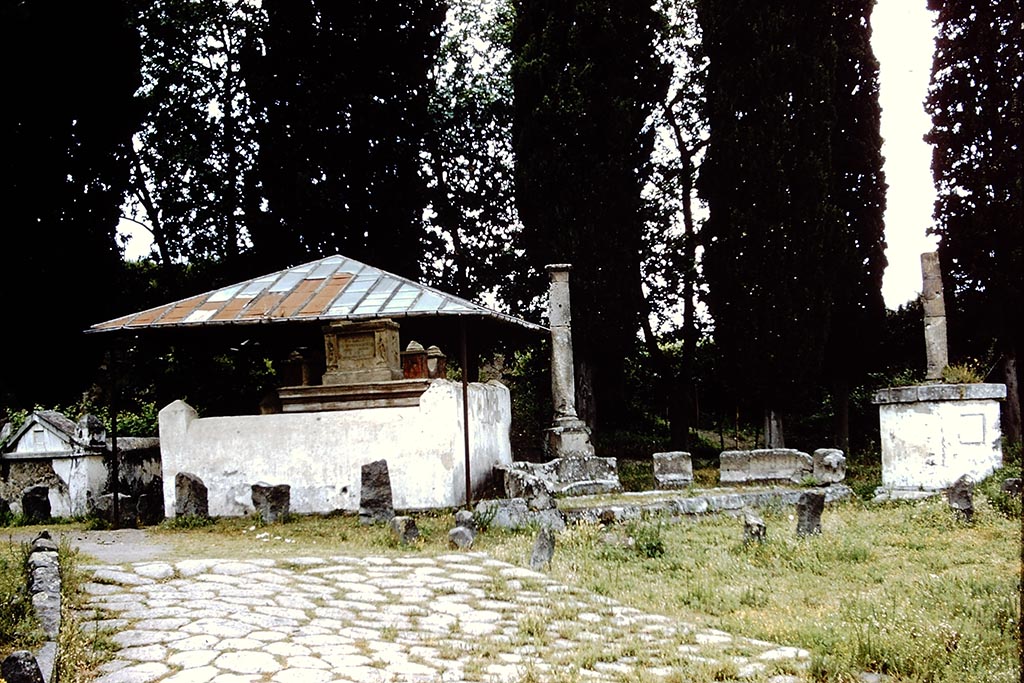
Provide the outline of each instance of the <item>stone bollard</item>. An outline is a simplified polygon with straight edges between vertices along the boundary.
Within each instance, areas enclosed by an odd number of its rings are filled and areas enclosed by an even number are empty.
[[[744,510],[744,532],[743,536],[745,545],[754,542],[763,543],[767,540],[766,531],[766,525],[764,521],[761,517],[750,510]]]
[[[449,545],[450,549],[466,550],[470,549],[475,539],[477,528],[475,517],[470,510],[463,509],[455,512],[454,518],[455,522],[455,526],[448,533]]]
[[[548,566],[553,556],[555,544],[555,536],[554,532],[551,528],[545,527],[540,530],[536,538],[531,555],[530,562],[530,567],[535,571],[539,571]]]
[[[475,539],[475,534],[473,530],[467,527],[457,526],[450,530],[448,534],[449,545],[450,549],[465,550],[471,549]]]
[[[412,544],[420,538],[419,531],[414,519],[408,516],[393,516],[388,523],[394,537],[399,544],[404,546]]]
[[[290,514],[290,486],[286,484],[272,485],[265,482],[259,482],[251,486],[251,493],[252,503],[257,513],[264,522],[271,523],[278,521],[281,517]]]
[[[208,492],[206,485],[197,475],[186,472],[178,472],[175,477],[175,517],[209,517]]]
[[[14,651],[7,657],[0,666],[0,677],[8,683],[44,683],[42,673],[36,659],[32,653],[26,650]]]
[[[361,481],[359,519],[360,523],[365,525],[381,522],[387,522],[395,515],[393,507],[393,500],[388,467],[386,460],[379,460],[361,466]]]
[[[798,536],[821,534],[821,516],[824,508],[825,496],[824,490],[808,490],[801,494],[796,505],[797,511],[797,527],[796,532]]]
[[[49,499],[49,487],[44,485],[34,485],[23,490],[21,499],[22,501],[22,513],[26,523],[31,524],[45,523],[51,518],[51,505]]]
[[[1003,481],[1000,489],[1002,493],[1012,497],[1021,497],[1022,493],[1022,480],[1018,477],[1010,477]]]
[[[949,506],[959,517],[968,523],[972,521],[974,511],[973,500],[974,479],[969,475],[965,474],[958,478],[951,487],[947,490],[947,498]]]

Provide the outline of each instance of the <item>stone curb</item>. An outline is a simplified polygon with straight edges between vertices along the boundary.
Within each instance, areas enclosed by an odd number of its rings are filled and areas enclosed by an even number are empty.
[[[767,491],[709,493],[688,497],[673,497],[650,502],[622,503],[603,505],[590,505],[573,508],[569,504],[559,510],[567,523],[609,523],[635,520],[656,516],[672,518],[718,512],[740,514],[746,508],[762,508],[774,505],[795,505],[805,489],[794,489],[777,488]],[[822,488],[826,494],[826,504],[851,497],[853,493],[850,487],[840,484],[834,484]]]
[[[35,655],[26,650],[17,651],[8,656],[0,666],[0,671],[6,683],[51,683],[54,679],[54,672],[58,651],[58,640],[61,622],[61,583],[58,560],[58,546],[52,539],[48,531],[44,530],[33,540],[27,561],[28,579],[28,589],[35,615],[47,639]]]

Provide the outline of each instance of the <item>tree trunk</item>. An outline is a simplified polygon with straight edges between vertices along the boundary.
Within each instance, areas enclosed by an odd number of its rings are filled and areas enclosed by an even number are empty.
[[[765,438],[765,448],[785,448],[782,415],[770,408],[765,410],[764,432]]]
[[[1006,399],[1004,404],[1002,429],[1008,443],[1013,444],[1020,444],[1022,440],[1022,424],[1019,377],[1015,350],[1011,349],[1003,355],[1002,364],[1003,376],[1006,387]]]
[[[834,409],[834,436],[836,445],[845,455],[849,456],[850,452],[849,425],[849,392],[845,382],[837,382],[833,388],[832,396]]]
[[[576,405],[578,417],[589,426],[592,431],[596,431],[598,417],[594,389],[593,369],[591,363],[585,360],[580,360],[576,368]]]

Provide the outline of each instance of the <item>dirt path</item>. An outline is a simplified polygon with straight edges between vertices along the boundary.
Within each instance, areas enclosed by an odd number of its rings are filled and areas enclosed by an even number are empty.
[[[65,540],[80,552],[85,562],[96,562],[106,564],[117,564],[155,560],[165,556],[173,550],[170,546],[155,539],[153,535],[143,529],[124,529],[100,531],[70,530],[50,530],[51,536],[58,542]],[[27,530],[19,529],[3,534],[16,543],[31,541],[38,535],[39,530]]]

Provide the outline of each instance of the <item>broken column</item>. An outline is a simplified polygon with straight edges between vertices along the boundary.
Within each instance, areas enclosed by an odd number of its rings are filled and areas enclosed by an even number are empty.
[[[946,325],[940,264],[937,251],[921,254],[923,284],[921,298],[923,308],[926,352],[926,381],[941,381],[943,370],[948,366],[948,355]]]
[[[553,457],[592,456],[595,452],[590,440],[590,430],[577,415],[575,404],[575,390],[571,328],[569,281],[570,264],[552,264],[547,266],[550,280],[548,310],[551,339],[551,370],[552,396],[554,415],[552,427],[547,430],[546,451]]]

